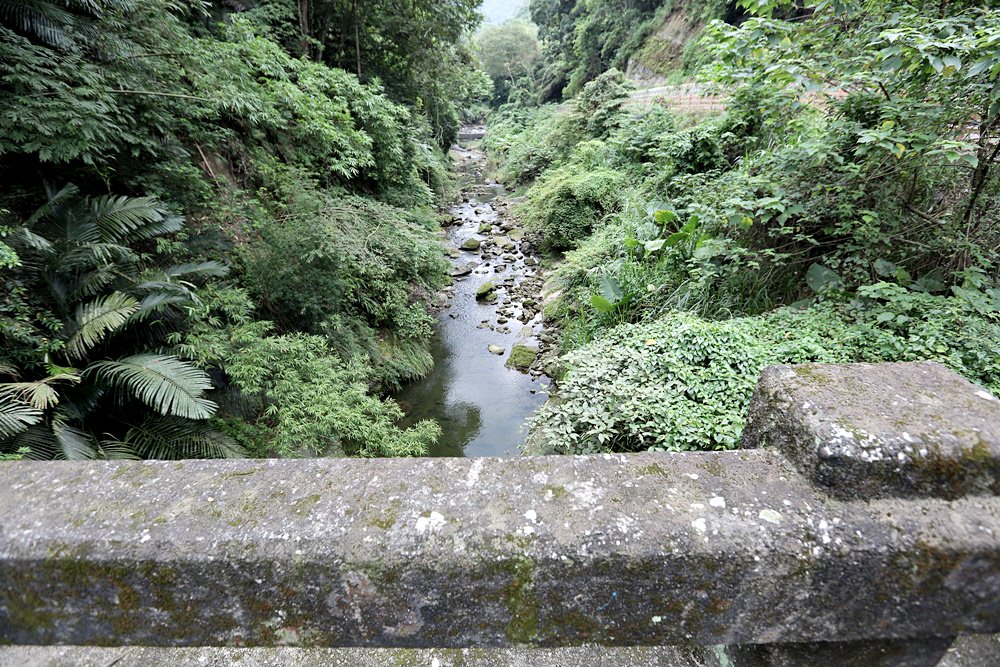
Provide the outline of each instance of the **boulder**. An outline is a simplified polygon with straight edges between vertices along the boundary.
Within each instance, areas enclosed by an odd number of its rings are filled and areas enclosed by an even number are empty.
[[[506,363],[507,366],[522,371],[527,371],[534,362],[538,354],[538,348],[535,346],[520,344],[516,344],[511,348],[511,353]]]
[[[506,351],[504,347],[493,344],[488,345],[488,350],[491,354],[498,355],[503,355]]]
[[[461,266],[454,266],[449,274],[453,277],[461,277],[469,274],[480,265],[475,262],[470,262]]]
[[[462,250],[474,251],[479,249],[481,242],[479,239],[473,238],[469,238],[460,246]]]
[[[488,301],[496,298],[495,291],[496,287],[493,282],[487,282],[482,284],[476,291],[476,299],[480,301]]]

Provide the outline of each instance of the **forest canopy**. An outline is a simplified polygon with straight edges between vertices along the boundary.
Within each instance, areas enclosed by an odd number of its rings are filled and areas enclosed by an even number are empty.
[[[456,138],[460,111],[486,90],[486,79],[472,64],[466,36],[478,23],[477,2],[292,2],[208,3],[159,0],[15,0],[0,7],[0,179],[0,259],[4,288],[0,303],[0,446],[7,455],[62,458],[181,457],[330,453],[385,455],[422,453],[436,435],[433,422],[402,430],[395,425],[402,413],[384,392],[429,370],[432,320],[424,304],[446,278],[434,208],[449,185],[446,150]]]

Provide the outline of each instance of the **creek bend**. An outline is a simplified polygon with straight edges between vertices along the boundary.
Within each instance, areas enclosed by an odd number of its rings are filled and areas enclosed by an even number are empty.
[[[479,149],[458,146],[452,150],[462,184],[460,199],[448,209],[453,222],[445,230],[445,245],[451,258],[453,283],[436,297],[437,327],[430,346],[435,364],[430,375],[403,388],[394,397],[406,413],[403,427],[425,418],[438,421],[443,434],[431,451],[430,456],[516,456],[526,436],[525,420],[546,400],[549,380],[537,371],[525,372],[509,367],[508,362],[515,344],[538,349],[543,326],[540,308],[538,264],[520,226],[506,214],[503,185],[484,179],[485,157]],[[492,301],[477,297],[477,292],[486,282],[495,285]],[[477,249],[461,249],[471,238],[481,242]]]

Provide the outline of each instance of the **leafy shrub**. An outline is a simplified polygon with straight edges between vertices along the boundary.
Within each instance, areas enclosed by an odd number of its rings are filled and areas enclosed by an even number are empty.
[[[544,247],[555,251],[573,247],[590,233],[598,221],[607,213],[615,209],[623,182],[621,175],[609,170],[582,172],[573,167],[547,172],[528,193],[527,222],[542,234]]]
[[[564,453],[584,453],[604,451],[727,449],[739,444],[747,407],[760,372],[767,366],[779,363],[846,363],[929,359],[939,361],[995,392],[1000,391],[1000,317],[983,315],[966,299],[917,293],[884,283],[871,287],[863,298],[844,304],[826,304],[806,310],[780,309],[764,315],[711,322],[686,313],[671,312],[648,324],[619,326],[562,359],[570,370],[560,384],[558,400],[547,405],[532,419],[533,436],[542,450]]]
[[[254,456],[295,456],[325,454],[347,454],[367,456],[421,455],[438,434],[437,425],[427,422],[405,430],[394,427],[403,414],[395,403],[370,394],[369,384],[376,373],[362,357],[344,357],[326,337],[296,333],[274,335],[272,322],[252,320],[253,301],[245,291],[233,286],[215,287],[201,291],[199,304],[191,310],[192,326],[180,339],[179,349],[216,377],[220,410],[214,422]],[[355,350],[360,346],[356,340],[350,344]],[[354,319],[359,329],[368,330]]]
[[[246,394],[260,397],[264,407],[260,419],[269,426],[263,443],[255,443],[257,452],[274,452],[283,456],[342,452],[362,456],[410,456],[426,454],[428,446],[440,435],[439,426],[427,420],[403,431],[394,425],[404,415],[395,403],[369,394],[366,382],[370,372],[359,359],[346,363],[330,353],[323,338],[298,334],[282,336],[266,336],[259,325],[235,330],[232,337],[234,351],[227,360],[226,371],[236,387]]]
[[[444,282],[445,263],[431,218],[358,197],[335,198],[301,187],[293,206],[281,224],[268,224],[239,251],[244,278],[263,317],[274,322],[282,333],[298,331],[325,335],[346,359],[363,356],[378,370],[386,365],[386,371],[380,379],[392,386],[430,371],[426,346],[432,331],[433,320],[415,294],[428,294]],[[394,342],[386,342],[390,331]]]
[[[579,95],[574,99],[573,106],[577,121],[584,129],[587,135],[594,138],[604,138],[615,126],[624,102],[628,97],[632,85],[625,80],[623,72],[613,68],[602,73],[584,86]]]

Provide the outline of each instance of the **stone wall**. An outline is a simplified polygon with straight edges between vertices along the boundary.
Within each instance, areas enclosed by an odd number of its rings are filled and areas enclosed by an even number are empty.
[[[1000,500],[997,496],[1000,401],[935,364],[778,367],[765,372],[752,406],[742,451],[500,459],[292,460],[0,463],[0,642],[26,645],[265,646],[404,648],[738,645],[757,655],[763,645],[799,644],[795,650],[826,651],[818,642],[927,646],[924,655],[946,648],[956,634],[1000,632]],[[771,646],[767,664],[790,664]]]

